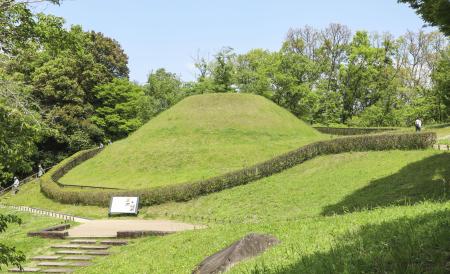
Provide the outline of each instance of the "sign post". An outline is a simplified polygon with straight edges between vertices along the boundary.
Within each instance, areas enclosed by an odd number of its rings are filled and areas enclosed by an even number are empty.
[[[132,214],[137,215],[138,213],[139,197],[111,197],[110,207],[109,209],[109,213],[108,215],[110,216],[114,214]]]

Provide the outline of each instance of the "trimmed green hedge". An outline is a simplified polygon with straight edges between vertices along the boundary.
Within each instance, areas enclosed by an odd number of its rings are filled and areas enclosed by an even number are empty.
[[[82,161],[92,157],[99,151],[99,149],[83,151],[76,154],[60,163],[41,178],[41,191],[47,196],[62,203],[108,206],[111,196],[139,196],[141,205],[150,205],[159,204],[170,201],[187,201],[197,197],[248,183],[277,173],[320,155],[333,154],[354,151],[376,151],[398,149],[423,149],[432,146],[436,141],[436,134],[432,132],[422,133],[367,135],[346,137],[312,143],[253,166],[208,179],[180,184],[154,188],[140,189],[126,191],[104,190],[92,190],[78,189],[71,187],[60,187],[57,182],[66,172]]]
[[[342,135],[346,136],[353,135],[359,135],[384,132],[396,130],[396,128],[381,128],[383,127],[375,128],[354,128],[348,127],[350,128],[342,127],[314,127],[314,130],[315,129],[322,133],[333,135]]]

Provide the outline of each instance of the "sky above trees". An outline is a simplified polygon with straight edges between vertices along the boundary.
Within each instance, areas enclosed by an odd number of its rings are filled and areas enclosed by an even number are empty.
[[[237,0],[223,1],[209,1],[205,0],[187,1],[178,0],[172,1],[150,1],[136,0],[130,1],[110,0],[107,5],[104,0],[66,0],[61,6],[41,5],[34,9],[64,17],[68,24],[82,24],[84,29],[102,32],[118,41],[129,55],[130,79],[145,83],[150,71],[163,67],[182,76],[182,80],[193,80],[195,76],[194,59],[197,55],[213,57],[214,53],[226,45],[234,48],[236,52],[243,53],[253,48],[260,48],[278,51],[290,27],[300,27],[308,24],[316,28],[322,28],[333,22],[347,25],[354,31],[363,29],[368,31],[389,32],[396,36],[402,35],[408,30],[418,31],[424,24],[411,8],[394,0],[354,0],[338,1],[332,0],[300,1],[292,0],[274,1],[262,0],[241,1]],[[428,32],[434,28],[427,28]]]

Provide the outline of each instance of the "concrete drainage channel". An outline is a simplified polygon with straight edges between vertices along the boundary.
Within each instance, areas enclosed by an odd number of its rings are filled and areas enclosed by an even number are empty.
[[[32,273],[71,273],[78,269],[77,268],[89,266],[91,265],[94,258],[100,256],[107,256],[111,254],[109,250],[111,246],[127,245],[129,241],[123,240],[116,240],[110,239],[106,240],[88,239],[73,239],[68,242],[69,243],[53,245],[50,247],[54,250],[54,254],[50,255],[37,256],[30,259],[36,262],[36,266],[30,267],[24,267],[23,269],[15,268],[9,270],[9,272]]]

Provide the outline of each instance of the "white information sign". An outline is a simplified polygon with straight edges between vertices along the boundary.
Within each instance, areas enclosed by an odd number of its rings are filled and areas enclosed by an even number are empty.
[[[138,212],[139,197],[112,197],[111,200],[109,214],[137,214]]]

